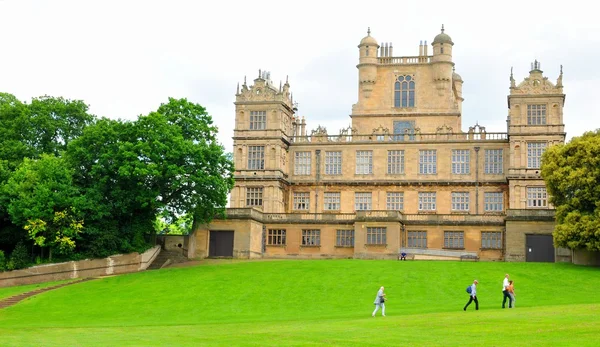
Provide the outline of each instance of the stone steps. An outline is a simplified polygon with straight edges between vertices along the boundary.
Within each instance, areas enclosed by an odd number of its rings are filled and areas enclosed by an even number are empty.
[[[84,278],[76,281],[61,284],[49,287],[37,289],[35,290],[23,293],[1,300],[0,301],[0,309],[15,305],[16,304],[25,299],[38,294],[48,291],[71,285],[78,283],[89,281],[95,279],[93,276],[88,278]]]
[[[189,260],[179,252],[169,251],[162,250],[152,263],[146,270],[156,270],[167,266],[171,264],[181,263],[189,261]]]

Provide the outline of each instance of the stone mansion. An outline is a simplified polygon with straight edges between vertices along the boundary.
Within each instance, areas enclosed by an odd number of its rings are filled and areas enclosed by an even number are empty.
[[[308,131],[304,118],[297,117],[289,83],[275,87],[267,73],[261,71],[251,86],[244,83],[236,92],[234,143],[235,183],[226,217],[195,228],[192,246],[197,257],[221,256],[240,258],[319,258],[342,257],[365,258],[395,258],[403,251],[418,259],[473,257],[488,260],[524,261],[551,261],[568,260],[569,252],[553,247],[554,209],[549,205],[546,189],[540,174],[541,156],[547,147],[565,142],[563,108],[565,100],[561,71],[555,83],[544,76],[537,61],[531,64],[530,74],[518,83],[511,74],[508,98],[507,132],[493,133],[478,125],[462,130],[462,78],[456,71],[452,56],[454,43],[443,27],[430,46],[421,43],[418,56],[394,56],[392,44],[379,44],[369,30],[358,46],[358,100],[352,107],[351,126],[334,135],[321,127]]]

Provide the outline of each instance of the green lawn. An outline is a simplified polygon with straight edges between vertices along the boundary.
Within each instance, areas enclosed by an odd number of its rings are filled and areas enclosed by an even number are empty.
[[[60,281],[48,282],[43,283],[27,285],[16,286],[3,288],[0,288],[0,300],[16,295],[30,291],[36,290],[37,289],[44,288],[64,283],[69,282],[74,280],[64,280]]]
[[[73,285],[33,297],[15,306],[0,311],[1,346],[238,346],[337,345],[360,346],[460,346],[473,344],[483,346],[596,346],[600,329],[600,269],[563,264],[539,264],[531,263],[339,260],[228,262],[185,268],[166,269],[105,278]],[[501,285],[505,272],[511,273],[517,295],[516,309],[501,309]],[[385,285],[388,298],[385,317],[371,318],[375,294],[380,285]],[[478,294],[481,309],[475,312],[473,304],[466,313],[461,309],[469,298],[465,289],[475,278],[479,280]]]

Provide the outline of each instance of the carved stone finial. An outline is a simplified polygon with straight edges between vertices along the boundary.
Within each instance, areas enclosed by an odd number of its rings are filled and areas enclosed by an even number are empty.
[[[563,66],[561,63],[560,68],[560,75],[564,74],[563,73]]]
[[[236,94],[239,94],[240,86],[239,82],[238,81],[237,86]]]
[[[368,32],[367,30],[368,36],[370,36],[371,31],[369,26],[368,28]]]
[[[445,28],[444,30],[444,24],[442,24],[441,31],[443,34],[444,32]]]
[[[246,83],[246,76],[244,76],[244,84],[243,84],[245,87]]]
[[[288,75],[286,75],[286,84],[288,84]]]

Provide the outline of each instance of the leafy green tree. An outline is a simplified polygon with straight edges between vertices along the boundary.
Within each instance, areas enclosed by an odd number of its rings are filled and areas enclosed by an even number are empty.
[[[76,185],[80,187],[88,207],[82,207],[86,212],[86,236],[94,236],[87,245],[93,245],[92,253],[97,254],[99,250],[118,245],[119,252],[144,246],[144,237],[154,230],[154,223],[160,215],[170,224],[176,222],[179,216],[191,214],[198,221],[207,222],[223,210],[227,201],[227,195],[233,186],[233,165],[216,138],[217,130],[205,109],[184,99],[169,99],[169,103],[161,105],[158,110],[133,122],[118,121],[103,119],[85,129],[81,136],[69,144],[66,154],[67,161],[75,171],[74,178]],[[106,216],[112,219],[112,224],[107,225]],[[101,240],[102,244],[92,244]]]
[[[556,208],[556,216],[557,224],[553,233],[555,245],[575,249],[586,249],[592,251],[600,251],[600,128],[594,132],[586,132],[582,136],[573,138],[568,144],[552,146],[544,153],[541,170],[550,196],[550,201]]]
[[[49,260],[52,260],[52,251],[62,255],[70,255],[74,250],[76,245],[75,240],[82,231],[83,227],[83,221],[75,219],[76,211],[72,208],[70,212],[69,210],[55,212],[54,218],[49,221],[38,219],[28,221],[24,228],[28,232],[30,237],[38,247],[50,247]]]

